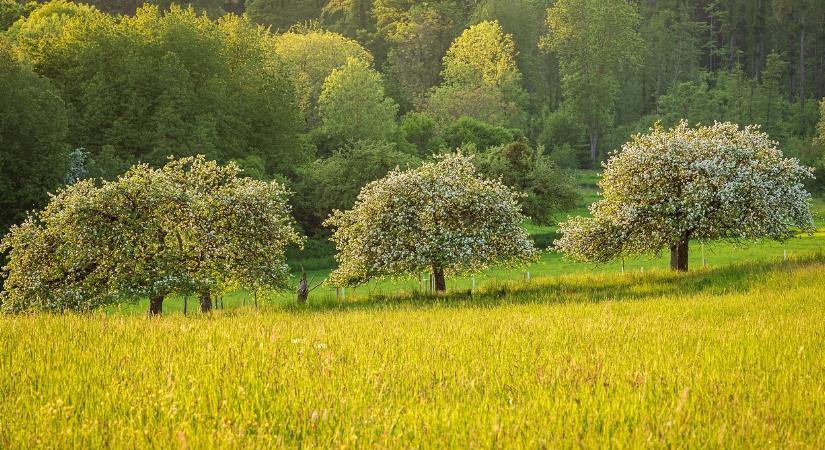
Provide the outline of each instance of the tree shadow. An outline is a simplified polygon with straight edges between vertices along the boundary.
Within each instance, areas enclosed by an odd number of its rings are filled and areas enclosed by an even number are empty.
[[[467,290],[450,292],[444,295],[416,293],[391,296],[378,295],[352,301],[322,300],[301,305],[291,304],[274,306],[278,310],[295,313],[410,308],[440,308],[491,307],[514,304],[555,304],[598,303],[606,301],[637,301],[659,297],[688,297],[696,295],[723,295],[749,292],[766,281],[772,274],[825,264],[825,254],[818,253],[813,255],[782,262],[749,262],[711,269],[702,269],[685,273],[677,273],[666,271],[650,271],[645,273],[607,274],[578,274],[538,278],[528,282],[522,281],[492,282],[473,294]]]

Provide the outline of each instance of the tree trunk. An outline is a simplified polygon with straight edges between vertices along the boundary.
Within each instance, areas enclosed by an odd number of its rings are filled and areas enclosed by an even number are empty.
[[[433,273],[435,281],[435,291],[438,293],[442,293],[446,291],[446,284],[444,272],[443,268],[437,266],[433,266]]]
[[[806,73],[805,62],[805,19],[803,16],[800,31],[800,45],[799,68],[799,87],[800,109],[804,114],[805,102],[805,77]]]
[[[151,316],[158,316],[162,314],[162,308],[164,297],[162,294],[152,294],[149,298],[150,303],[149,308],[148,314]]]
[[[212,301],[210,293],[207,289],[199,293],[200,307],[202,313],[207,313],[211,312],[212,308]]]
[[[595,166],[597,155],[597,151],[598,133],[594,130],[590,130],[590,149],[591,159]]]
[[[306,303],[308,296],[309,292],[307,278],[306,273],[302,271],[302,277],[300,281],[299,287],[297,291],[297,301],[301,304]]]
[[[688,271],[688,265],[689,239],[686,236],[680,243],[670,247],[671,255],[671,270],[678,271]]]

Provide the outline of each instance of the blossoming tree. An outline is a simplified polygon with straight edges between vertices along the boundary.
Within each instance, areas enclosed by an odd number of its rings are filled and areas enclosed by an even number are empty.
[[[470,157],[458,153],[442,156],[415,169],[403,171],[396,169],[383,178],[365,186],[352,209],[344,212],[336,210],[324,224],[335,229],[332,238],[336,245],[338,268],[330,275],[329,282],[341,286],[359,285],[372,278],[388,276],[400,276],[429,271],[434,275],[436,292],[446,291],[445,274],[478,271],[498,263],[521,263],[535,258],[537,251],[520,224],[524,219],[519,206],[519,195],[497,180],[484,179],[478,175]]]
[[[228,286],[285,287],[289,276],[285,261],[285,246],[302,241],[293,228],[285,187],[275,182],[269,183],[239,177],[240,169],[233,164],[221,166],[202,157],[194,157],[171,161],[161,169],[153,169],[146,165],[136,165],[116,180],[96,185],[94,180],[83,180],[58,192],[46,207],[12,229],[0,242],[0,251],[9,251],[9,261],[2,273],[6,280],[0,303],[4,311],[35,309],[58,311],[67,309],[86,310],[108,304],[149,297],[151,314],[161,314],[163,298],[170,293],[198,293],[204,311],[211,309],[210,290]]]
[[[811,232],[814,228],[809,202],[810,195],[804,188],[803,181],[813,176],[811,169],[801,166],[797,160],[785,158],[774,142],[755,125],[742,128],[735,124],[723,123],[692,128],[684,121],[668,131],[657,125],[649,134],[636,136],[608,160],[600,183],[603,198],[590,207],[592,218],[575,217],[560,225],[561,238],[555,242],[557,249],[579,260],[593,262],[605,262],[624,255],[636,255],[670,249],[672,270],[688,270],[688,243],[690,239],[723,239],[736,242],[760,239],[785,240],[800,232]]]

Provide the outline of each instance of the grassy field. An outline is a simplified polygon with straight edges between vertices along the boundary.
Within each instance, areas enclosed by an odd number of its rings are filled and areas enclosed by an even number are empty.
[[[518,283],[492,285],[472,298],[458,293],[444,299],[403,298],[305,306],[281,305],[216,311],[211,317],[174,315],[154,320],[141,315],[35,316],[0,317],[0,448],[117,447],[191,448],[350,447],[618,447],[824,448],[825,439],[825,256],[817,255],[798,261],[736,265],[679,274],[657,271],[568,275]]]
[[[788,258],[803,257],[825,252],[825,198],[815,198],[812,205],[818,230],[813,236],[803,235],[785,242],[759,241],[737,246],[723,242],[691,243],[689,262],[691,269],[703,268],[703,252],[705,265],[709,268],[718,268],[740,263],[782,262],[787,252]],[[494,268],[474,277],[477,287],[508,281],[523,280],[529,272],[531,278],[580,273],[621,273],[620,261],[598,265],[579,263],[565,259],[557,252],[544,252],[538,262],[522,268]],[[374,297],[409,295],[421,289],[417,278],[376,280],[360,287],[345,290],[345,298],[349,301],[362,301]],[[641,272],[659,269],[663,270],[669,267],[669,253],[625,261],[625,271],[631,273]],[[581,206],[568,215],[583,214],[587,212],[585,204],[593,201],[596,197],[596,172],[582,171],[580,178],[582,197]],[[258,304],[286,304],[295,302],[294,289],[283,292],[266,292],[258,294]],[[223,297],[223,303],[228,309],[253,304],[254,300],[252,293],[241,291],[228,294]],[[310,294],[310,302],[327,304],[336,301],[336,289],[330,286],[321,286]],[[147,311],[148,303],[144,301],[133,304],[122,305],[108,309],[113,313],[138,314]],[[472,277],[450,277],[447,282],[448,289],[455,291],[468,290],[472,287]],[[178,313],[184,311],[183,298],[169,298],[164,305],[165,312]],[[307,270],[314,285],[325,279],[331,269]],[[556,228],[525,224],[531,235],[543,235],[554,232]],[[422,274],[423,287],[426,287],[427,274]],[[196,309],[194,299],[190,305],[190,311]],[[298,273],[293,280],[297,286]]]
[[[526,268],[490,270],[475,277],[477,290],[470,294],[471,278],[449,279],[447,297],[421,296],[417,280],[379,280],[348,292],[345,300],[336,299],[333,287],[314,290],[307,305],[295,305],[293,292],[259,293],[256,308],[251,294],[241,291],[224,296],[225,308],[202,316],[190,300],[188,317],[183,317],[183,298],[167,299],[163,318],[147,318],[143,301],[88,315],[29,315],[0,317],[0,448],[268,448],[293,447],[406,448],[668,447],[773,448],[825,448],[825,240],[825,200],[814,201],[819,232],[783,243],[757,242],[742,248],[720,243],[691,243],[691,273],[675,274],[667,271],[668,255],[626,261],[624,274],[618,262],[597,266],[573,263],[552,252]],[[581,176],[582,206],[571,214],[586,214],[585,204],[595,199],[595,173]],[[553,233],[553,228],[525,224],[534,237]],[[327,276],[328,268],[309,272],[316,282]]]

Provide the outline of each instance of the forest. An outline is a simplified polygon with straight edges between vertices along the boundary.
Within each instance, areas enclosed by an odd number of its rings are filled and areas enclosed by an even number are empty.
[[[85,3],[56,0],[43,3],[0,0],[0,210],[0,231],[22,221],[28,211],[46,204],[48,193],[82,178],[114,179],[137,161],[160,167],[170,157],[202,155],[222,163],[233,161],[251,178],[284,182],[291,192],[292,209],[303,233],[311,237],[329,233],[321,225],[334,209],[350,209],[362,187],[396,167],[415,167],[432,155],[458,149],[472,156],[479,171],[526,193],[522,209],[535,224],[553,223],[577,202],[573,168],[595,168],[634,135],[659,123],[669,128],[685,118],[691,125],[728,121],[742,125],[759,124],[787,155],[822,170],[825,130],[819,101],[825,94],[825,2],[814,0],[627,1],[621,0],[451,0],[422,2],[405,0],[295,0],[197,1],[185,3],[97,0]],[[809,190],[818,191],[823,181],[809,180]]]

